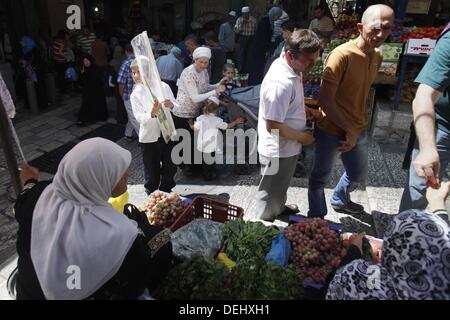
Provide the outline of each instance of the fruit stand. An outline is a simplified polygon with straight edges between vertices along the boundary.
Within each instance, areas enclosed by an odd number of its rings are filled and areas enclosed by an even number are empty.
[[[297,215],[290,216],[288,226],[284,228],[258,221],[242,221],[244,212],[242,208],[231,204],[199,196],[192,201],[173,193],[169,194],[157,191],[150,196],[143,206],[151,224],[168,227],[172,232],[172,242],[174,255],[177,261],[176,266],[168,273],[154,297],[159,300],[280,300],[324,299],[326,284],[340,265],[340,260],[344,257],[352,235],[342,233],[339,226],[318,218],[310,219]],[[381,248],[379,241],[377,246],[372,246],[374,261]]]

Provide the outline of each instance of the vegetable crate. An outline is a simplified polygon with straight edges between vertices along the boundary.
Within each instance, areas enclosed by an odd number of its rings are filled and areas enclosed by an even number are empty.
[[[189,206],[181,216],[174,222],[170,228],[173,232],[185,225],[191,221],[198,218],[202,218],[211,220],[223,223],[232,220],[237,220],[242,218],[244,211],[242,208],[221,201],[199,196],[195,198]]]

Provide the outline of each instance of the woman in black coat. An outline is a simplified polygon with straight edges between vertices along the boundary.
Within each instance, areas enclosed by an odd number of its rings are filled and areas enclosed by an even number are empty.
[[[83,125],[90,122],[106,121],[108,118],[108,114],[102,74],[101,70],[94,64],[94,58],[91,56],[85,56],[83,60],[83,68],[81,77],[82,83],[82,104],[78,116],[78,124]]]
[[[283,11],[278,7],[273,7],[268,14],[261,19],[258,25],[256,33],[253,42],[249,70],[249,76],[248,85],[252,86],[257,85],[262,83],[264,76],[264,70],[267,58],[274,48],[271,41],[273,32],[273,23],[281,17]]]
[[[19,225],[17,241],[18,263],[18,273],[16,281],[17,299],[48,300],[102,299],[135,299],[147,297],[156,289],[172,266],[173,258],[169,232],[150,225],[145,214],[135,210],[127,211],[123,215],[107,203],[108,197],[117,197],[126,192],[129,173],[128,168],[131,162],[131,153],[109,140],[99,138],[83,140],[70,151],[61,162],[53,181],[39,182],[37,171],[26,164],[22,167],[21,178],[24,188],[15,205],[15,215]]]

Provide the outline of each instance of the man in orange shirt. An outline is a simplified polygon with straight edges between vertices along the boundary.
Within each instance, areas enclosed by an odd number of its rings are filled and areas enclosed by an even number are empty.
[[[336,211],[351,214],[360,214],[364,212],[364,206],[350,201],[350,192],[354,190],[357,183],[364,183],[367,175],[368,157],[368,138],[366,130],[368,122],[366,102],[369,90],[377,75],[382,59],[379,49],[389,35],[394,24],[394,11],[386,5],[372,5],[364,12],[361,23],[357,25],[361,36],[334,49],[325,60],[323,78],[319,98],[319,104],[325,116],[318,122],[315,134],[316,144],[314,167],[310,177],[308,194],[309,204],[308,217],[324,217],[327,213],[327,208],[324,192],[324,188],[328,181],[333,168],[336,151],[340,152],[345,171],[338,184],[331,199],[331,205]]]

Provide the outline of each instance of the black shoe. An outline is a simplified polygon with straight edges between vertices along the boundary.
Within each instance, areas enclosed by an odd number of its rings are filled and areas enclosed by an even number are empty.
[[[130,142],[131,142],[137,139],[137,138],[129,136],[126,136],[126,139]]]
[[[77,126],[86,126],[86,123],[82,121],[77,121],[76,125],[77,123]]]
[[[348,214],[363,214],[365,211],[363,206],[361,205],[350,201],[346,206],[342,207],[332,205],[332,207],[336,212]]]

